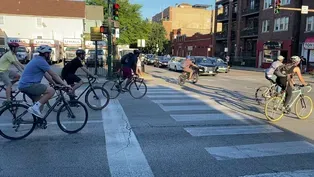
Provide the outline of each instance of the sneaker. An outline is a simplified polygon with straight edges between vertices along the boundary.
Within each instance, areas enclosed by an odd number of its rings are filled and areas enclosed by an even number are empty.
[[[33,106],[28,108],[28,112],[40,118],[43,118],[43,116],[39,108],[37,108]]]

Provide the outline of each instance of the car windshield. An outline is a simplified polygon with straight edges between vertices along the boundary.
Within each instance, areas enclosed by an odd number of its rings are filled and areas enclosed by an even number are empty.
[[[17,52],[26,52],[26,48],[24,47],[18,47]]]
[[[213,64],[214,63],[213,60],[206,58],[197,58],[195,59],[197,64],[202,63]]]
[[[104,55],[103,50],[98,50],[98,55],[103,55],[103,53]],[[95,50],[89,50],[89,52],[88,53],[93,55],[94,53],[95,55]]]
[[[76,51],[78,49],[76,48],[67,47],[66,50],[67,51]]]
[[[161,57],[160,60],[167,61],[168,61],[172,58],[162,57]]]

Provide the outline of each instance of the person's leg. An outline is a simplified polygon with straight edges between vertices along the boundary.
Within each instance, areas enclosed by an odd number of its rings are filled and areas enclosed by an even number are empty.
[[[72,89],[70,93],[71,95],[75,96],[75,90],[77,89],[85,83],[76,75],[70,75],[65,79],[67,83],[67,84],[72,86],[73,85]]]
[[[7,102],[3,102],[3,104],[7,104],[6,103],[11,101],[11,100],[12,84],[10,79],[9,77],[9,73],[7,72],[0,72],[0,80],[2,80],[6,87],[6,96]]]
[[[127,88],[131,82],[132,80],[131,81],[132,76],[132,72],[131,68],[125,67],[123,69],[123,75],[125,79],[127,79],[126,83],[123,89],[126,90],[127,90]]]
[[[11,80],[12,85],[13,85],[17,82],[19,81],[20,77],[20,75],[16,72],[12,70],[9,70],[9,77]]]

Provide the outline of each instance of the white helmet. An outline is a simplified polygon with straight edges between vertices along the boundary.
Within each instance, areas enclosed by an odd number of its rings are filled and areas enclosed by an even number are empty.
[[[291,59],[293,63],[297,63],[297,62],[301,61],[300,57],[296,56],[292,56]]]
[[[51,53],[52,51],[51,47],[47,45],[42,45],[38,47],[37,50],[38,53]]]

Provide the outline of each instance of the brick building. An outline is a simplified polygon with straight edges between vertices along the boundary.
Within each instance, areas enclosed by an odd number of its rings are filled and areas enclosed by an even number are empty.
[[[177,38],[172,41],[172,54],[175,56],[179,56],[184,57],[188,55],[195,56],[212,56],[212,35],[210,34],[203,34],[197,33],[190,37],[188,37],[185,35],[178,36]]]

